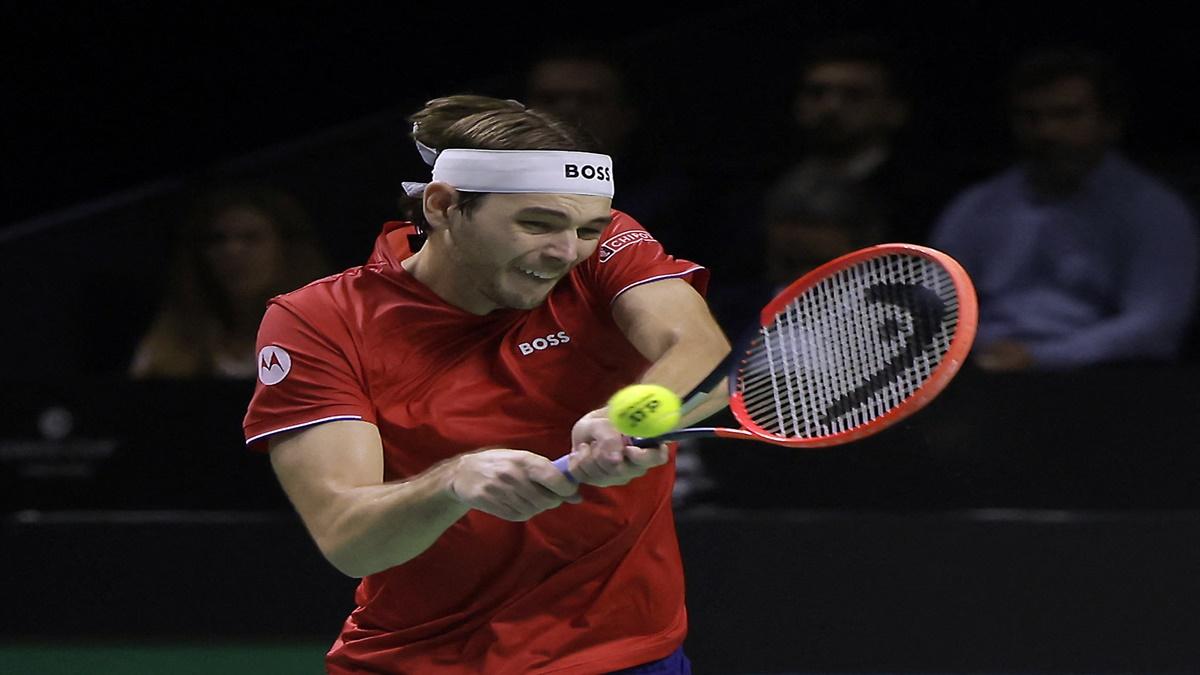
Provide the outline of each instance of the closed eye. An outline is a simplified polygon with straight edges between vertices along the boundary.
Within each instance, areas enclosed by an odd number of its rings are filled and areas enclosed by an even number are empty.
[[[517,223],[528,232],[537,234],[551,232],[557,228],[545,222],[524,220]]]
[[[562,229],[555,225],[540,221],[522,220],[517,223],[527,232],[534,234],[544,234],[558,231]],[[586,240],[593,240],[597,239],[601,236],[603,229],[594,227],[581,227],[576,230],[579,239]]]

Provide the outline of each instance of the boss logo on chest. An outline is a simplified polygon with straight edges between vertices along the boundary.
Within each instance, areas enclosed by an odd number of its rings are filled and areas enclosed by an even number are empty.
[[[559,332],[540,337],[527,342],[521,342],[517,346],[522,355],[525,356],[570,342],[571,339],[565,331],[559,331]]]

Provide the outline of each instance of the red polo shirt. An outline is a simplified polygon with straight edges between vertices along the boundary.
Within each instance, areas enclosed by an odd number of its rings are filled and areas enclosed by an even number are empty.
[[[664,278],[683,277],[703,292],[708,274],[698,265],[670,257],[631,217],[616,211],[596,253],[561,280],[543,304],[532,310],[498,310],[479,317],[446,303],[403,269],[410,224],[388,223],[368,263],[272,300],[259,332],[260,380],[243,424],[249,445],[262,450],[271,434],[337,419],[360,419],[377,425],[382,438],[387,482],[412,476],[449,457],[486,446],[520,448],[555,458],[569,450],[571,427],[581,415],[600,406],[617,389],[637,380],[649,364],[622,335],[611,316],[611,302],[630,287]],[[666,465],[622,487],[582,489],[583,504],[566,504],[518,524],[471,510],[416,559],[362,579],[356,594],[357,607],[326,659],[331,672],[444,673],[597,673],[663,658],[680,645],[686,633],[683,579],[671,508],[672,469]]]

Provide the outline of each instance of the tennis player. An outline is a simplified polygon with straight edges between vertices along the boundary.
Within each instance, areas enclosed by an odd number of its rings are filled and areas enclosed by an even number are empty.
[[[250,447],[268,451],[276,474],[324,556],[343,573],[361,578],[354,609],[326,658],[330,673],[603,673],[638,667],[638,672],[685,673],[690,669],[680,647],[687,628],[682,572],[671,509],[672,449],[627,447],[601,407],[610,394],[638,380],[663,384],[684,395],[730,350],[701,297],[708,275],[701,266],[669,256],[633,218],[610,208],[615,180],[610,157],[593,153],[571,127],[516,102],[469,95],[434,100],[412,117],[414,139],[433,172],[429,184],[405,184],[409,194],[421,198],[421,223],[387,223],[367,263],[271,300],[259,332],[259,382],[243,425]],[[551,463],[570,449],[571,480]],[[428,237],[415,252],[419,229]]]

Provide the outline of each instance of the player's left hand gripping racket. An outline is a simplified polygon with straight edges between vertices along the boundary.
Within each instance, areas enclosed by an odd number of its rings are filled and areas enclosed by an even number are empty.
[[[728,405],[741,428],[690,427],[649,439],[631,439],[631,443],[642,447],[693,436],[710,436],[761,441],[790,447],[805,448],[843,444],[877,433],[921,409],[942,391],[958,371],[973,344],[978,316],[975,290],[967,273],[953,258],[937,250],[910,244],[882,244],[846,254],[804,275],[776,296],[760,313],[761,325],[728,357],[728,376],[721,368],[684,403],[684,414],[707,398],[728,391]],[[566,473],[567,456],[554,461]]]

